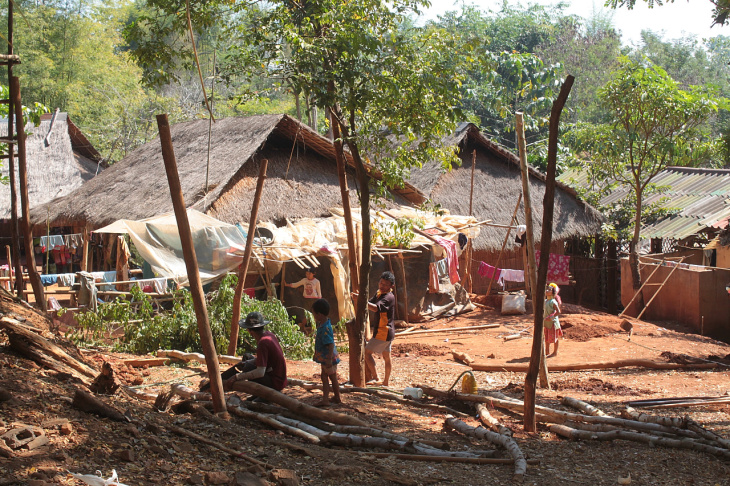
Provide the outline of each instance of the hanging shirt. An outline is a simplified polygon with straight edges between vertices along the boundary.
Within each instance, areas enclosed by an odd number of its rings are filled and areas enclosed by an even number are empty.
[[[452,284],[459,282],[460,278],[458,271],[458,257],[456,247],[456,243],[438,236],[433,236],[438,245],[442,247],[445,251],[449,262],[449,272],[450,280]]]

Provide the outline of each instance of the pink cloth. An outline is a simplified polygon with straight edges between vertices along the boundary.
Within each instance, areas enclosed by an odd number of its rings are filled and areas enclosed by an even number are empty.
[[[429,263],[429,293],[438,293],[440,289],[439,277],[436,262]]]
[[[450,280],[452,284],[459,282],[460,278],[458,271],[458,259],[456,247],[456,242],[448,240],[438,236],[434,236],[435,241],[446,251],[449,264],[449,272]]]
[[[549,283],[553,282],[559,285],[565,285],[569,284],[569,268],[570,256],[554,254],[550,253],[549,258],[547,276],[547,282]],[[535,254],[538,266],[539,265],[540,255],[541,251],[536,251]]]
[[[478,273],[481,277],[486,278],[494,279],[500,281],[501,277],[503,271],[500,269],[490,265],[482,261],[479,266]]]

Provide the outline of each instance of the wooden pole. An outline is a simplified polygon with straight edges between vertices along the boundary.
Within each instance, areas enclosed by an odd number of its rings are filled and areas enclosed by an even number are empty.
[[[471,269],[472,265],[472,248],[471,239],[468,239],[465,255],[465,271],[464,282],[466,285],[469,293],[473,291]],[[472,157],[471,177],[470,184],[469,216],[473,216],[473,203],[474,179],[476,160],[476,150],[473,150]]]
[[[527,255],[526,281],[529,285],[533,303],[534,320],[533,339],[533,346],[530,364],[526,377],[525,392],[525,403],[524,426],[526,432],[536,432],[536,425],[534,411],[534,400],[538,371],[544,350],[541,346],[543,339],[543,322],[537,320],[539,294],[536,298],[536,280],[535,276],[536,264],[531,201],[529,183],[529,169],[527,163],[523,119],[523,114],[519,111],[516,115],[516,132],[518,140],[521,173],[526,224],[526,238],[527,242],[525,250]]]
[[[22,227],[26,257],[26,263],[29,279],[32,286],[37,307],[45,312],[47,307],[42,283],[36,267],[34,254],[29,212],[28,179],[25,141],[26,137],[24,129],[24,124],[20,90],[20,82],[18,77],[11,77],[10,82],[13,94],[13,104],[15,108],[15,124],[17,133],[19,178],[19,182],[21,197]]]
[[[234,295],[231,325],[231,333],[227,353],[229,355],[235,355],[238,340],[239,330],[238,323],[240,319],[241,301],[244,286],[252,251],[259,206],[265,180],[268,163],[268,159],[263,159],[260,166],[257,185],[252,206],[243,261],[239,267],[238,276],[238,280]],[[267,283],[267,293],[270,293],[270,287]]]
[[[6,256],[8,264],[9,280],[10,292],[12,293],[14,292],[13,283],[14,282],[13,275],[13,267],[12,263],[11,249],[9,245],[6,245]]]
[[[80,265],[81,271],[89,271],[87,264],[88,260],[89,244],[89,236],[88,225],[85,225],[83,229],[83,242],[82,255]]]
[[[507,230],[507,232],[496,263],[494,268],[499,268],[504,250],[509,239],[511,232],[511,225],[515,220],[520,204],[522,200],[522,194],[520,193],[518,197],[518,200],[509,225],[510,226]],[[489,282],[487,290],[485,296],[488,296],[490,293],[492,285],[495,279],[493,277]]]
[[[282,266],[280,284],[280,295],[279,300],[283,302],[284,298],[284,290],[286,286],[285,279],[286,262],[282,262]]]
[[[618,266],[617,251],[617,242],[613,239],[608,239],[607,264],[607,309],[610,314],[616,314],[617,310],[617,270]]]
[[[405,316],[404,314],[406,324],[409,324],[409,310],[407,289],[406,278],[405,265],[405,261],[403,253],[399,251],[399,258],[401,263],[402,277],[403,298],[404,302],[405,310]]]
[[[338,174],[346,229],[348,249],[348,265],[350,272],[351,285],[353,289],[359,289],[359,279],[357,259],[357,252],[349,196],[349,192],[345,168],[344,153],[342,144],[339,124],[334,118],[333,111],[328,109],[334,141],[335,153]],[[332,82],[332,90],[335,90]]]
[[[189,224],[183,195],[179,179],[167,115],[161,114],[156,116],[158,126],[164,163],[170,188],[170,192],[180,235],[190,288],[193,300],[202,347],[205,358],[211,384],[211,390],[214,412],[219,413],[226,413],[226,407],[216,350],[208,320],[207,311],[199,273],[198,264]]]
[[[573,75],[568,75],[552,107],[549,128],[548,162],[545,197],[543,203],[544,208],[541,241],[541,261],[535,289],[536,292],[545,287],[546,283],[552,233],[558,137],[558,130],[561,113],[573,84],[574,80]],[[538,368],[544,359],[543,321],[543,307],[535,304],[537,299],[533,298],[534,322],[533,343],[530,364],[525,381],[525,406],[524,419],[525,431],[536,432],[535,409],[535,385]],[[534,265],[534,251],[530,251],[533,256],[531,264]],[[535,247],[530,243],[531,250]]]
[[[19,243],[20,235],[17,204],[17,192],[15,168],[14,142],[7,143],[10,193],[11,199],[10,203],[11,223],[11,253],[15,268],[15,279],[16,295],[21,299],[25,298],[24,294],[25,286],[20,256],[20,245]],[[13,75],[13,62],[9,60],[13,56],[14,36],[14,2],[8,2],[8,31],[7,35],[8,53],[8,79],[12,79]],[[13,89],[10,85],[9,90],[8,111],[10,115],[14,112],[13,102]],[[14,131],[12,116],[8,116],[8,138],[12,139]]]

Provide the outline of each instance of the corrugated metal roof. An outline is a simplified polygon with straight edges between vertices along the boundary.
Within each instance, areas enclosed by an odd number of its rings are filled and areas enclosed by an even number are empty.
[[[644,201],[645,205],[659,203],[660,208],[676,211],[675,213],[653,224],[645,226],[642,230],[642,236],[646,238],[659,238],[682,239],[709,228],[716,230],[728,226],[730,219],[730,170],[669,167],[657,175],[652,182],[659,188],[659,192],[648,197]],[[570,171],[561,175],[558,179],[567,184],[586,189],[591,189],[589,174]],[[600,200],[601,205],[612,205],[621,201],[630,193],[627,188],[621,186]]]

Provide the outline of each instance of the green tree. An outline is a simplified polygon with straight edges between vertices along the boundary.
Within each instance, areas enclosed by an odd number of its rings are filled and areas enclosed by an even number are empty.
[[[371,267],[371,233],[370,216],[372,183],[367,166],[368,161],[383,172],[387,186],[398,186],[408,174],[409,168],[440,157],[447,166],[455,159],[454,151],[440,147],[442,138],[453,131],[456,121],[463,116],[458,109],[461,70],[453,69],[455,57],[461,56],[461,46],[441,32],[407,32],[400,28],[407,15],[425,3],[420,0],[398,0],[388,4],[375,0],[335,1],[294,3],[286,0],[271,2],[268,8],[251,9],[246,5],[220,1],[207,2],[200,23],[196,11],[191,11],[196,28],[206,27],[206,14],[225,7],[227,18],[219,19],[233,47],[226,53],[228,64],[238,70],[230,75],[254,77],[266,75],[279,80],[294,80],[296,86],[304,87],[318,108],[330,110],[353,157],[359,183],[363,234],[360,294],[356,308],[358,324],[364,321],[369,290],[368,279]],[[179,64],[179,52],[157,43],[159,22],[141,19],[127,31],[137,46],[133,52],[153,81],[173,71]],[[184,29],[184,7],[179,2],[156,2],[155,6],[166,14],[171,28],[166,35]],[[361,349],[361,342],[352,342],[351,350]],[[355,380],[359,380],[356,370],[352,370]],[[358,331],[361,340],[363,327]]]
[[[641,285],[638,256],[638,246],[641,235],[642,216],[646,215],[644,200],[656,175],[670,164],[689,165],[693,162],[693,147],[703,141],[697,139],[697,128],[721,106],[727,106],[727,100],[717,97],[714,90],[698,87],[683,90],[663,69],[647,60],[637,62],[622,56],[618,70],[612,74],[612,80],[601,90],[600,98],[612,118],[609,124],[586,126],[578,134],[578,149],[588,151],[599,177],[627,188],[634,207],[629,209],[633,223],[633,232],[630,245],[630,263],[634,289],[638,290]],[[638,306],[643,307],[641,299]]]
[[[709,0],[715,7],[713,11],[713,24],[724,25],[728,23],[728,18],[730,15],[730,3],[726,0]],[[629,9],[633,9],[636,3],[636,0],[606,0],[605,5],[612,8],[626,7]],[[648,4],[649,8],[653,8],[655,6],[661,6],[666,2],[671,3],[675,0],[643,0]]]

